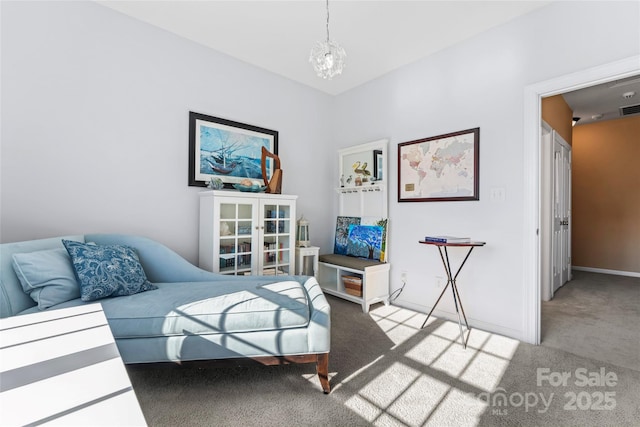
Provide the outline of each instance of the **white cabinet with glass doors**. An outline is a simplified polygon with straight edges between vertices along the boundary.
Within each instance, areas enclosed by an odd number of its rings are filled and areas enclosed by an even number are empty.
[[[288,195],[218,190],[200,192],[199,266],[204,269],[222,274],[239,275],[289,275],[295,272],[296,195]]]

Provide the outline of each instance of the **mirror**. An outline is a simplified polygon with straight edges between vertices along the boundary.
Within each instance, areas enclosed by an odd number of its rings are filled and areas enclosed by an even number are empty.
[[[339,150],[339,157],[340,187],[354,187],[367,186],[379,184],[386,178],[386,164],[385,160],[387,139],[346,148]]]

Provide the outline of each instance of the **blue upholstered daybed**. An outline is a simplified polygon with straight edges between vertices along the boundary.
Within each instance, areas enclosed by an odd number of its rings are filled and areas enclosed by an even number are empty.
[[[321,387],[325,393],[329,393],[328,360],[330,345],[330,308],[320,287],[312,276],[231,276],[216,274],[197,268],[168,248],[152,240],[138,236],[111,234],[93,234],[60,237],[4,244],[0,244],[0,317],[5,317],[90,303],[101,303],[122,358],[126,364],[249,358],[264,364],[301,363],[316,363]],[[80,298],[77,280],[81,280],[65,247],[62,240],[95,244],[101,248],[116,245],[133,248],[146,277],[153,286],[148,290],[124,296],[112,296],[87,302]]]

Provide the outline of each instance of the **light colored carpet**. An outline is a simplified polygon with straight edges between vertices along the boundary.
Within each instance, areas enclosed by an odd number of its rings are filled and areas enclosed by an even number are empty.
[[[573,279],[558,290],[551,301],[542,303],[542,345],[570,352],[577,355],[607,362],[624,367],[640,370],[640,278],[579,271],[573,271]]]
[[[426,315],[393,306],[376,305],[369,314],[362,313],[360,306],[328,296],[332,309],[332,349],[330,361],[331,394],[323,395],[313,365],[232,368],[204,367],[128,366],[128,372],[146,418],[150,426],[471,426],[636,426],[639,420],[640,372],[542,346],[533,346],[475,329],[471,333],[466,351],[457,341],[458,327],[456,323],[434,319],[423,329],[419,328]],[[581,384],[582,370],[588,375],[599,376],[602,372],[610,378],[608,384],[590,387]],[[538,385],[539,370],[545,370],[554,379],[565,371],[570,376],[565,383],[552,385],[545,379]]]

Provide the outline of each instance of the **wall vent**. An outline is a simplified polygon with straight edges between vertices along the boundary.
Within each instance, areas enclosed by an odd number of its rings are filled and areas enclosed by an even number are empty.
[[[640,103],[635,105],[620,107],[619,108],[620,112],[620,116],[626,116],[630,115],[639,114],[640,112]]]

